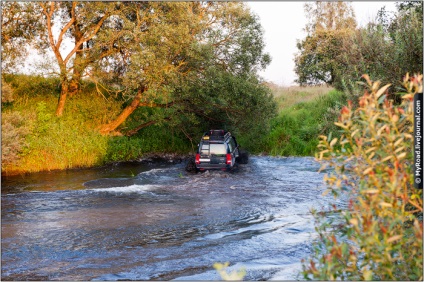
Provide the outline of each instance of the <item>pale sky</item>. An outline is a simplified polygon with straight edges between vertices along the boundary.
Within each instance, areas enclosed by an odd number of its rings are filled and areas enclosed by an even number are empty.
[[[266,44],[265,51],[271,55],[272,61],[265,71],[260,72],[260,75],[266,80],[279,85],[288,86],[293,85],[296,78],[294,71],[294,55],[297,51],[296,42],[304,38],[306,34],[303,30],[307,22],[303,7],[305,2],[301,1],[256,1],[252,2],[246,2],[253,12],[259,16],[261,24],[265,32],[264,37]],[[386,11],[396,11],[395,2],[382,1],[378,2],[358,1],[352,3],[358,24],[362,26],[375,18],[379,9],[386,5]]]

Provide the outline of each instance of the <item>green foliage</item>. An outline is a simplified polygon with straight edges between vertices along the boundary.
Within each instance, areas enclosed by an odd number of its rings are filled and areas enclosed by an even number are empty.
[[[60,120],[54,116],[54,106],[57,99],[52,93],[48,86],[55,86],[54,79],[32,76],[17,75],[6,77],[10,84],[15,86],[14,91],[14,103],[2,112],[3,121],[7,123],[9,115],[19,115],[23,117],[21,127],[26,129],[22,141],[25,145],[19,152],[19,159],[7,163],[2,160],[2,171],[6,173],[33,172],[42,170],[63,169],[74,167],[90,166],[100,164],[106,151],[107,140],[98,134],[94,129],[104,116],[105,110],[119,110],[119,105],[108,105],[103,98],[91,93],[86,93],[90,99],[86,100],[81,97],[76,97],[70,100],[70,105],[66,115]],[[25,90],[24,85],[26,81],[29,90]],[[2,127],[5,131],[8,127]]]
[[[45,102],[38,102],[36,108],[36,123],[35,134],[38,136],[46,134],[50,129],[51,131],[51,122],[53,117],[52,113],[48,111],[47,107]]]
[[[14,95],[19,96],[22,103],[26,99],[37,96],[52,96],[56,97],[60,92],[60,82],[58,78],[52,77],[47,78],[40,76],[17,74],[12,75],[10,74],[4,74],[4,78],[5,82],[9,84],[13,89]]]
[[[380,80],[383,84],[392,83],[393,85],[390,90],[392,93],[401,88],[401,79],[403,74],[421,72],[422,70],[423,52],[422,21],[417,13],[410,11],[409,13],[403,12],[399,12],[394,19],[391,20],[389,26],[384,26],[384,24],[376,24],[370,23],[365,27],[357,30],[349,37],[345,39],[341,52],[337,59],[340,63],[337,72],[343,77],[344,83],[352,84],[358,80],[364,72]],[[337,81],[334,87],[341,88],[345,87],[341,81]],[[396,103],[400,102],[399,98],[395,98]]]
[[[337,59],[343,41],[356,27],[355,17],[350,3],[340,1],[338,2],[322,2],[318,1],[313,4],[305,4],[305,11],[309,22],[306,27],[307,37],[296,45],[299,51],[295,58],[295,71],[298,76],[297,82],[301,85],[314,85],[323,83],[332,84],[339,79],[337,71],[339,66]]]
[[[40,20],[39,13],[40,13],[38,5],[34,2],[2,1],[1,4],[1,29],[2,47],[1,51],[2,65],[2,71],[13,71],[17,65],[24,65],[23,59],[28,53],[25,45],[35,39],[38,31],[39,31],[43,28],[39,20]]]
[[[353,25],[349,28],[335,28],[330,24],[314,24],[312,29],[308,24],[308,34],[306,38],[298,43],[299,52],[295,59],[295,70],[298,76],[298,82],[305,85],[310,84],[329,83],[337,89],[349,92],[357,92],[354,86],[364,72],[378,79],[385,84],[391,82],[394,86],[389,90],[392,94],[401,88],[401,79],[403,74],[422,72],[423,50],[422,2],[406,2],[398,5],[399,11],[392,17],[384,10],[379,11],[378,23],[370,23],[364,27],[357,28]],[[311,17],[313,21],[322,14],[329,15],[318,8]],[[396,103],[400,102],[400,98],[394,97]],[[335,1],[332,5],[337,5]]]
[[[34,171],[58,169],[64,169],[97,165],[102,164],[102,159],[106,152],[107,146],[107,139],[94,130],[94,125],[92,119],[98,119],[97,112],[92,112],[88,114],[85,110],[90,107],[84,107],[84,101],[74,99],[70,101],[69,106],[68,113],[60,119],[53,115],[54,105],[49,99],[45,98],[32,106],[26,106],[23,112],[32,111],[36,113],[35,117],[31,120],[34,126],[31,134],[27,136],[28,148],[23,156],[20,163],[15,164],[8,169],[12,171],[22,169],[29,171]],[[90,101],[90,106],[104,102],[100,97],[93,97]]]
[[[144,129],[137,135],[131,138],[120,136],[101,136],[96,129],[98,125],[106,122],[110,114],[117,113],[121,110],[121,103],[115,101],[110,97],[108,101],[102,96],[98,95],[94,86],[83,84],[83,93],[70,99],[67,110],[60,119],[53,114],[56,99],[49,90],[37,92],[37,94],[27,91],[16,91],[13,103],[2,110],[2,173],[11,174],[46,170],[74,168],[100,165],[111,162],[137,159],[149,153],[188,153],[192,148],[187,139],[181,132],[163,124]],[[20,86],[21,81],[32,82],[27,86],[31,89],[42,89],[36,84],[47,86],[53,80],[40,77],[28,77],[20,75],[6,77],[11,85]],[[125,125],[129,127],[134,120]]]
[[[310,260],[303,263],[303,272],[306,279],[333,280],[423,280],[423,253],[422,190],[414,189],[412,172],[413,154],[411,149],[413,145],[413,94],[422,90],[422,75],[411,79],[407,76],[403,83],[409,93],[402,96],[402,103],[396,107],[385,95],[389,85],[380,88],[380,82],[372,82],[365,74],[368,90],[360,99],[358,108],[354,109],[351,103],[342,109],[339,121],[335,123],[343,133],[338,139],[321,135],[317,157],[322,164],[321,170],[329,166],[335,170],[325,177],[329,190],[336,198],[341,197],[348,200],[349,205],[330,221],[327,214],[315,213],[319,238],[315,247],[315,251]],[[333,214],[340,207],[334,206]]]
[[[202,79],[197,79],[189,83],[181,90],[181,99],[183,108],[180,115],[185,118],[184,121],[180,126],[184,126],[184,131],[199,136],[204,132],[212,128],[218,129],[221,128],[232,131],[237,136],[242,136],[249,141],[245,143],[253,147],[259,145],[256,141],[259,139],[256,137],[269,131],[269,122],[276,114],[276,104],[268,88],[262,85],[256,77],[243,75],[235,75],[222,70],[218,68],[210,68]],[[190,128],[197,130],[193,132]]]
[[[108,143],[108,148],[104,160],[106,162],[129,161],[139,159],[145,155],[154,154],[179,153],[181,154],[189,152],[191,148],[189,143],[185,137],[174,133],[172,129],[165,125],[160,126],[152,126],[144,129],[138,134],[132,137],[120,136],[110,137]]]
[[[350,29],[342,29],[340,30],[320,30],[309,36],[297,45],[299,52],[295,58],[295,71],[298,76],[297,82],[301,85],[313,85],[325,83],[332,85],[339,79],[339,72],[338,74],[339,63],[337,60],[343,41],[353,31]]]
[[[333,90],[327,94],[320,96],[311,101],[298,103],[288,108],[283,109],[280,113],[279,116],[271,121],[271,130],[262,149],[270,154],[274,155],[293,156],[293,155],[304,156],[313,155],[318,144],[318,135],[329,132],[333,127],[331,126],[338,108],[340,108],[344,98],[343,93]]]
[[[257,16],[253,15],[246,5],[240,2],[216,2],[212,14],[216,19],[208,30],[206,34],[207,42],[211,45],[214,55],[215,65],[223,65],[226,70],[233,74],[253,74],[267,66],[271,60],[269,54],[264,53],[265,44],[263,38],[263,29]]]
[[[216,82],[217,76],[209,72],[210,69],[219,69],[220,75],[228,80],[223,83],[235,85],[237,93],[232,93],[230,88],[225,89],[225,95],[237,95],[237,102],[242,103],[241,99],[243,83],[247,83],[245,99],[249,101],[248,106],[256,109],[258,113],[264,109],[260,106],[270,102],[256,78],[256,72],[270,63],[270,56],[264,52],[263,30],[257,17],[253,15],[247,6],[241,2],[151,2],[57,2],[29,5],[39,17],[34,34],[28,41],[42,51],[52,50],[57,63],[56,71],[60,77],[54,85],[42,86],[39,78],[40,89],[34,89],[28,86],[21,87],[24,83],[14,86],[17,92],[33,95],[48,91],[59,96],[56,112],[57,117],[64,113],[65,102],[81,90],[83,75],[87,75],[106,93],[105,98],[118,94],[122,99],[122,105],[126,105],[121,114],[117,115],[110,114],[109,119],[98,130],[103,134],[109,134],[118,128],[139,107],[155,107],[159,109],[143,111],[144,116],[132,130],[143,127],[143,124],[160,125],[168,122],[173,126],[185,125],[187,120],[194,120],[194,111],[199,112],[203,110],[198,103],[196,109],[192,109],[193,104],[186,101],[197,99],[182,92],[181,85],[187,85],[197,79],[202,83],[210,79]],[[73,39],[74,45],[66,55],[62,46],[65,38]],[[230,115],[231,123],[238,123],[242,128],[246,127],[239,115]],[[12,15],[19,5],[6,4],[4,14]],[[231,98],[220,96],[224,107],[237,106],[228,102]],[[24,23],[33,19],[28,15],[20,19]],[[15,34],[16,38],[24,38],[24,34]],[[254,96],[253,89],[258,89],[258,94]],[[58,28],[52,29],[53,23]],[[36,85],[29,80],[29,85]],[[261,99],[268,100],[262,104]],[[264,113],[269,114],[268,108]]]

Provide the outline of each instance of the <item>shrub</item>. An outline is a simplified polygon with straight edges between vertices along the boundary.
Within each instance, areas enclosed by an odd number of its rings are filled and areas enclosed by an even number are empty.
[[[422,72],[423,52],[423,36],[422,3],[418,2],[408,8],[400,9],[391,20],[384,10],[380,12],[380,24],[370,23],[367,26],[357,29],[344,39],[341,45],[336,59],[338,62],[336,71],[339,79],[335,82],[333,86],[338,89],[351,89],[355,87],[353,83],[360,79],[362,73],[367,73],[372,77],[379,80],[384,84],[391,82],[393,84],[388,91],[392,94],[396,92],[402,87],[401,78],[404,73]],[[392,96],[396,104],[401,103],[397,96]],[[421,6],[421,10],[413,8],[415,4]],[[412,0],[410,4],[414,3]]]
[[[348,197],[348,205],[335,222],[324,218],[316,212],[317,228],[320,238],[315,247],[315,251],[310,260],[303,263],[303,273],[306,279],[332,280],[336,279],[347,280],[423,280],[422,241],[422,190],[414,189],[412,172],[413,154],[412,150],[413,110],[412,98],[415,91],[422,88],[422,75],[409,80],[407,75],[404,85],[410,92],[403,96],[402,103],[396,107],[385,95],[389,85],[379,88],[380,82],[371,82],[368,76],[364,75],[369,89],[360,99],[358,108],[354,110],[351,103],[342,109],[337,125],[341,130],[342,134],[340,138],[321,136],[317,158],[323,165],[322,169],[328,166],[334,167],[334,172],[324,178],[331,192],[337,197]],[[334,205],[334,213],[341,208]]]
[[[9,83],[5,82],[2,77],[1,84],[1,103],[11,103],[14,101],[13,94],[13,90]]]
[[[46,77],[30,75],[14,74],[5,74],[4,77],[5,81],[11,85],[13,89],[15,95],[27,98],[37,96],[52,96],[56,97],[60,92],[60,82],[59,78],[53,77],[46,78]]]
[[[105,163],[106,162],[129,161],[138,159],[148,154],[181,153],[185,153],[190,152],[190,145],[186,138],[166,125],[155,125],[143,129],[137,134],[131,137],[123,136],[119,136],[109,137],[108,148],[104,158]]]
[[[26,118],[22,116],[19,112],[8,112],[2,114],[2,126],[1,130],[2,136],[1,148],[2,154],[2,167],[6,166],[10,164],[15,163],[19,160],[21,154],[27,144],[25,138],[30,132],[30,127],[25,122]]]

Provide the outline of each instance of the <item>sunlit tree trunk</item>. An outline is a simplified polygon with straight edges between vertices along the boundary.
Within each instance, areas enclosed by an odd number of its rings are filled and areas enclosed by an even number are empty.
[[[115,6],[110,5],[110,9],[103,7],[101,2],[93,4],[70,2],[58,2],[53,1],[49,2],[39,2],[43,14],[50,47],[54,53],[60,69],[60,74],[62,87],[56,111],[56,116],[61,116],[63,113],[67,97],[75,95],[80,90],[80,82],[84,71],[91,61],[86,59],[84,52],[84,44],[91,40],[95,36],[97,35],[103,24],[111,15]],[[60,49],[64,40],[69,32],[71,33],[75,44],[72,50],[66,55],[62,55]],[[59,32],[55,32],[52,27],[55,23],[55,17],[63,12],[69,15],[61,25]],[[105,8],[103,14],[93,19],[92,8],[92,7]],[[100,54],[97,58],[102,58],[112,53],[107,51]],[[72,76],[69,80],[70,72],[72,68]],[[79,9],[76,5],[80,5]],[[68,66],[72,63],[71,67]]]
[[[100,126],[100,130],[99,130],[102,135],[106,135],[110,133],[116,129],[118,127],[136,110],[140,103],[140,101],[143,95],[147,90],[147,88],[145,87],[141,87],[138,91],[131,104],[126,107],[116,119],[109,123],[104,125]]]
[[[84,43],[83,43],[76,47],[75,57],[73,65],[73,72],[72,77],[69,83],[69,89],[68,89],[70,97],[74,96],[80,89],[80,83],[82,76],[82,74],[88,63],[86,62],[84,54]],[[73,25],[73,32],[74,42],[83,42],[83,38],[84,34],[80,31],[80,24],[76,20]],[[72,13],[71,14],[72,17]]]
[[[56,110],[56,116],[62,116],[63,114],[64,109],[68,92],[69,87],[68,85],[68,81],[62,81],[61,93],[60,94],[57,107]]]

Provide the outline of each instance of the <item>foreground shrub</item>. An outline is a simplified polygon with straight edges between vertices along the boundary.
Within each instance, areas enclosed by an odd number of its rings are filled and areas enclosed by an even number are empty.
[[[413,94],[418,91],[422,91],[422,75],[409,80],[407,76],[403,84],[409,93],[402,97],[402,103],[397,106],[387,99],[385,93],[389,85],[380,88],[380,82],[371,82],[368,76],[364,75],[369,90],[360,99],[358,108],[354,110],[351,103],[342,109],[337,125],[343,133],[339,139],[321,136],[317,157],[324,167],[330,166],[334,168],[334,172],[325,178],[331,192],[337,197],[348,197],[348,207],[334,206],[334,213],[341,208],[345,210],[339,214],[338,219],[332,222],[317,214],[319,240],[315,247],[315,252],[310,260],[303,263],[303,273],[306,279],[332,280],[336,279],[347,280],[423,280],[422,239],[422,190],[414,189],[412,168],[413,158]]]

